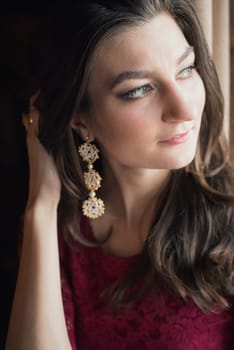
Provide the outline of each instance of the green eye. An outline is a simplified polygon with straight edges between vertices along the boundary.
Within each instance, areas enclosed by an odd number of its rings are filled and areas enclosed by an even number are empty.
[[[148,94],[152,89],[152,86],[149,84],[145,84],[145,85],[138,87],[120,95],[122,99],[134,99],[141,98]]]
[[[191,65],[185,68],[181,71],[180,70],[179,77],[183,79],[185,78],[189,78],[192,74],[193,70],[195,69],[195,65],[193,65],[195,64]]]

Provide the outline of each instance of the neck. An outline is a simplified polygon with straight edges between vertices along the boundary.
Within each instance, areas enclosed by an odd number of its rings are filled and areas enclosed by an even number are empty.
[[[142,222],[143,218],[150,215],[149,213],[154,213],[158,203],[160,196],[166,187],[170,177],[170,171],[166,169],[134,169],[113,164],[105,164],[103,175],[103,189],[101,195],[105,202],[108,211],[111,211],[111,215],[120,218],[124,221],[126,225],[130,227],[134,224],[135,225]]]

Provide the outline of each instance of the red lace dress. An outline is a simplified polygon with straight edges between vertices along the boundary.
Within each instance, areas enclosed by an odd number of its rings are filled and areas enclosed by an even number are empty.
[[[73,350],[177,350],[234,350],[234,309],[217,313],[204,313],[192,302],[185,302],[179,297],[170,293],[156,297],[150,294],[134,306],[115,316],[107,311],[100,302],[99,296],[102,291],[129,269],[137,257],[121,258],[112,256],[104,252],[101,247],[95,248],[81,247],[77,250],[71,250],[60,237],[61,272],[63,300],[67,326]],[[87,220],[83,228],[88,235],[92,235]]]

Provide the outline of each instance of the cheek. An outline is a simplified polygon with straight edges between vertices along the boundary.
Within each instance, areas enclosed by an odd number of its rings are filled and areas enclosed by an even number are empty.
[[[129,137],[140,129],[143,130],[145,122],[144,113],[142,109],[137,106],[131,105],[131,106],[126,103],[122,103],[115,99],[110,99],[105,101],[107,103],[100,102],[95,104],[93,111],[93,127],[95,131],[97,138],[107,138],[113,140],[115,138],[125,137],[126,134]]]
[[[205,104],[206,98],[206,93],[203,81],[199,75],[197,75],[197,82],[195,87],[193,91],[194,96],[198,115],[196,116],[201,119],[203,112]]]
[[[112,106],[105,105],[102,103],[98,103],[93,110],[92,119],[93,120],[92,127],[96,140],[105,148],[109,148],[109,144],[112,144],[118,141],[119,142],[120,137],[122,137],[129,131],[125,121],[122,113]]]

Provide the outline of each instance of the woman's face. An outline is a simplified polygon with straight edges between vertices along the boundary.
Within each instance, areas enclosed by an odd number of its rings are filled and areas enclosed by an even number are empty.
[[[88,90],[92,103],[92,108],[86,120],[90,134],[96,139],[105,157],[110,163],[114,162],[126,167],[134,168],[161,169],[175,169],[188,165],[194,158],[205,100],[205,92],[202,80],[194,67],[195,55],[177,24],[169,15],[162,13],[149,22],[139,26],[130,28],[106,40],[101,47],[92,63],[91,76]]]

